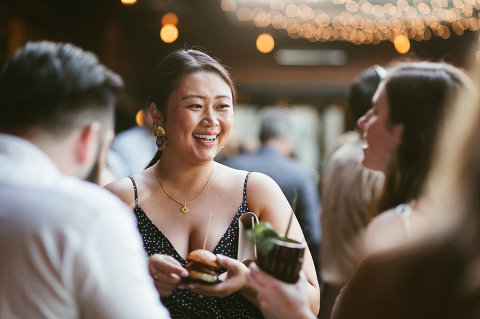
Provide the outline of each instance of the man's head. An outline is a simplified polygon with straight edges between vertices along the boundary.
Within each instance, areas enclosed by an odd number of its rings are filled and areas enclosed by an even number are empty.
[[[43,41],[28,43],[22,48],[16,51],[13,57],[5,64],[0,77],[0,132],[17,135],[33,142],[46,151],[65,173],[92,180],[97,178],[92,172],[101,168],[100,160],[105,160],[109,141],[113,136],[114,107],[116,94],[124,85],[121,78],[101,64],[93,53],[84,51],[73,45]],[[53,150],[59,145],[66,148],[63,155],[58,157],[58,152]]]
[[[292,148],[292,125],[289,118],[289,110],[283,107],[268,107],[262,110],[259,138],[262,145],[266,145],[274,148],[286,155],[290,155]]]

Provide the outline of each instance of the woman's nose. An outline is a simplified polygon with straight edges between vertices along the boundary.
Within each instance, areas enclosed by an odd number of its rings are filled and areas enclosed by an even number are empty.
[[[214,111],[212,110],[206,109],[204,112],[204,116],[202,120],[202,121],[205,125],[214,126],[218,124],[218,120]]]
[[[366,124],[369,117],[372,111],[371,108],[370,110],[366,112],[363,116],[358,119],[357,124],[358,127],[363,130],[365,129],[365,124]]]

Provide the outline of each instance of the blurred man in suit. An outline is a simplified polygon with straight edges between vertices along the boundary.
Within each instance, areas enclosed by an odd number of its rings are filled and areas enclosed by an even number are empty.
[[[262,147],[255,153],[242,154],[231,158],[225,161],[225,165],[238,169],[263,173],[271,177],[280,187],[292,205],[295,189],[298,195],[295,212],[297,218],[304,233],[305,238],[318,270],[320,259],[320,249],[321,235],[320,224],[321,206],[316,178],[313,174],[296,160],[290,157],[293,148],[292,133],[292,126],[290,122],[288,109],[277,107],[269,107],[263,109],[259,137]]]

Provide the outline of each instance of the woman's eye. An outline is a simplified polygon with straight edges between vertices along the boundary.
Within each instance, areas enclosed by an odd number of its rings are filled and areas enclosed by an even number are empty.
[[[217,107],[222,109],[224,108],[228,108],[231,106],[227,104],[221,104],[223,105],[220,105]]]
[[[198,104],[194,104],[189,106],[191,108],[202,108],[202,106]]]

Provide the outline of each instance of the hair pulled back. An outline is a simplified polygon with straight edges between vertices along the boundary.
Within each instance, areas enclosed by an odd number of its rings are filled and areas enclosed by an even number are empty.
[[[224,66],[215,59],[205,53],[198,50],[190,49],[180,49],[171,53],[164,58],[157,67],[151,80],[149,90],[148,104],[155,103],[157,110],[162,113],[164,119],[166,119],[166,109],[169,97],[178,87],[184,77],[193,73],[202,71],[213,72],[220,76],[230,87],[234,104],[236,100],[236,92],[233,80]],[[159,150],[147,166],[147,168],[153,165],[160,159],[162,151]]]

